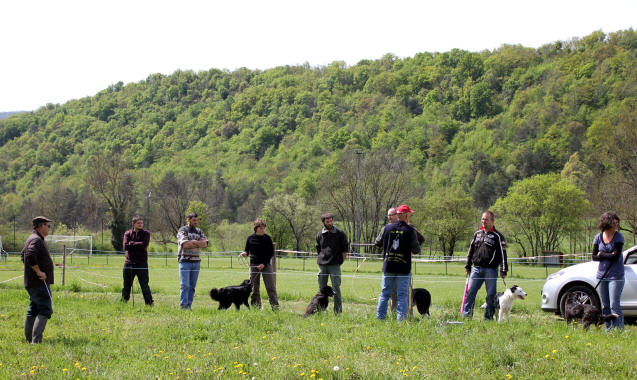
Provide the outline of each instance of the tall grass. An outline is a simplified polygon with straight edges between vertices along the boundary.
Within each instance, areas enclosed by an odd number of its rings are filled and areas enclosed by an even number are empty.
[[[425,378],[637,378],[636,326],[628,326],[624,332],[607,334],[603,329],[592,328],[588,331],[570,327],[553,315],[540,311],[540,293],[546,269],[518,266],[506,283],[521,285],[530,296],[524,301],[516,301],[509,324],[482,321],[479,308],[473,320],[460,320],[458,312],[464,284],[463,264],[417,264],[414,286],[428,288],[432,294],[431,319],[416,317],[408,323],[375,320],[376,298],[380,290],[380,263],[367,260],[354,274],[357,262],[349,259],[343,267],[344,312],[336,317],[331,311],[303,319],[300,315],[317,289],[315,261],[306,260],[304,272],[302,259],[285,258],[278,263],[277,288],[281,302],[281,311],[247,309],[219,311],[207,295],[210,288],[238,283],[247,277],[247,269],[234,261],[231,270],[229,258],[219,258],[203,264],[192,312],[181,311],[178,306],[178,271],[174,258],[153,258],[150,263],[151,288],[156,302],[154,307],[146,307],[136,285],[134,300],[126,304],[119,302],[122,279],[122,259],[74,258],[67,268],[65,286],[61,286],[61,270],[56,269],[56,283],[53,287],[54,314],[45,332],[43,344],[34,346],[24,343],[22,328],[28,297],[22,286],[22,266],[17,258],[11,257],[8,262],[0,262],[0,378],[38,377],[47,379],[86,378],[109,379],[196,378],[247,378],[268,379],[290,378],[327,379]],[[477,297],[482,301],[485,294],[482,289]],[[268,304],[263,290],[263,305]]]

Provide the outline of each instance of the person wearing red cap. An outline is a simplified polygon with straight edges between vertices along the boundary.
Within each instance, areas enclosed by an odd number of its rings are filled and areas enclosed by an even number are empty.
[[[390,299],[393,287],[396,286],[397,298],[397,320],[399,321],[407,319],[408,307],[409,287],[411,267],[411,255],[420,253],[420,246],[415,228],[409,224],[410,215],[414,212],[406,205],[400,205],[396,210],[398,221],[385,226],[382,239],[382,245],[384,253],[383,258],[383,274],[381,286],[381,292],[378,303],[376,317],[383,321],[386,317],[388,300]]]
[[[32,219],[33,227],[33,232],[27,239],[21,254],[21,258],[24,264],[24,285],[29,295],[30,303],[26,317],[24,329],[25,337],[27,342],[33,344],[42,342],[42,337],[47,323],[53,312],[50,285],[54,283],[54,265],[50,254],[45,244],[44,238],[48,235],[51,227],[51,220],[43,216],[38,216]]]
[[[478,291],[484,281],[487,293],[485,314],[484,315],[485,320],[492,320],[495,309],[495,301],[497,286],[498,267],[500,267],[500,274],[503,279],[507,276],[507,264],[506,243],[503,235],[494,228],[494,215],[492,211],[486,211],[482,214],[481,221],[482,225],[479,230],[475,232],[469,248],[465,266],[466,272],[466,276],[471,276],[467,292],[467,296],[465,301],[463,315],[465,317],[472,317],[475,300]]]

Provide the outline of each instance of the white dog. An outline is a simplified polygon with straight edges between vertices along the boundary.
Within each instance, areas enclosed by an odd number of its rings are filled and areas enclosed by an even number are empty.
[[[514,287],[509,288],[504,292],[498,292],[496,295],[494,309],[497,310],[499,309],[497,321],[502,322],[504,316],[506,316],[506,321],[510,320],[509,319],[510,312],[512,308],[514,300],[517,298],[524,300],[527,295],[527,293],[523,291],[523,289],[516,285],[512,286]],[[481,306],[481,308],[486,308],[487,304],[486,303]]]

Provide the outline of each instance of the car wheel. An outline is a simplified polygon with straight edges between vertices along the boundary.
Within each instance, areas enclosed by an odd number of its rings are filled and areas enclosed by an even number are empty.
[[[578,298],[577,299],[579,303],[586,304],[594,305],[601,310],[599,297],[595,290],[589,286],[583,285],[571,285],[566,288],[562,295],[560,299],[560,313],[564,318],[565,312],[565,308],[566,300],[568,293],[576,293]]]

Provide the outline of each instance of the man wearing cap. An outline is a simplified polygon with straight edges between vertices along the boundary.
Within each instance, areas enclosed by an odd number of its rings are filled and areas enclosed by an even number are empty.
[[[33,344],[42,342],[42,337],[47,323],[53,313],[52,304],[52,295],[50,289],[50,285],[54,283],[54,266],[53,261],[45,244],[44,238],[48,235],[51,227],[51,220],[43,216],[38,216],[32,219],[33,227],[33,232],[27,239],[21,253],[21,257],[24,264],[24,285],[29,295],[30,303],[27,313],[25,323],[24,330],[26,341]]]
[[[129,300],[132,286],[134,281],[134,277],[137,276],[144,299],[146,305],[153,306],[153,301],[152,294],[148,284],[149,283],[148,256],[147,250],[150,242],[150,232],[144,229],[144,221],[141,216],[135,215],[132,219],[132,228],[124,233],[123,242],[123,246],[125,250],[125,262],[123,270],[123,278],[122,301],[126,302]]]
[[[347,256],[349,245],[346,234],[341,230],[335,227],[332,213],[328,212],[320,216],[323,223],[323,229],[318,232],[316,239],[317,261],[319,267],[318,280],[319,290],[326,286],[329,275],[334,293],[334,312],[337,314],[342,311],[342,301],[340,289],[341,279],[341,266]]]
[[[383,321],[386,317],[388,300],[390,299],[393,287],[396,286],[397,296],[397,320],[401,321],[407,318],[408,307],[409,287],[411,267],[411,257],[412,253],[416,254],[420,252],[420,246],[415,228],[409,224],[410,215],[414,212],[406,205],[401,205],[396,209],[398,221],[385,226],[382,239],[382,245],[384,253],[383,268],[383,274],[381,286],[381,292],[378,303],[376,317]]]
[[[493,320],[494,309],[497,286],[498,266],[500,269],[500,274],[503,279],[506,277],[508,268],[507,264],[506,243],[503,235],[494,228],[494,215],[492,211],[486,211],[482,214],[481,221],[481,226],[479,230],[475,232],[469,247],[465,268],[466,270],[466,276],[471,276],[470,279],[465,302],[463,316],[470,317],[473,315],[473,309],[477,293],[484,281],[487,294],[485,314],[484,315],[485,320]]]

